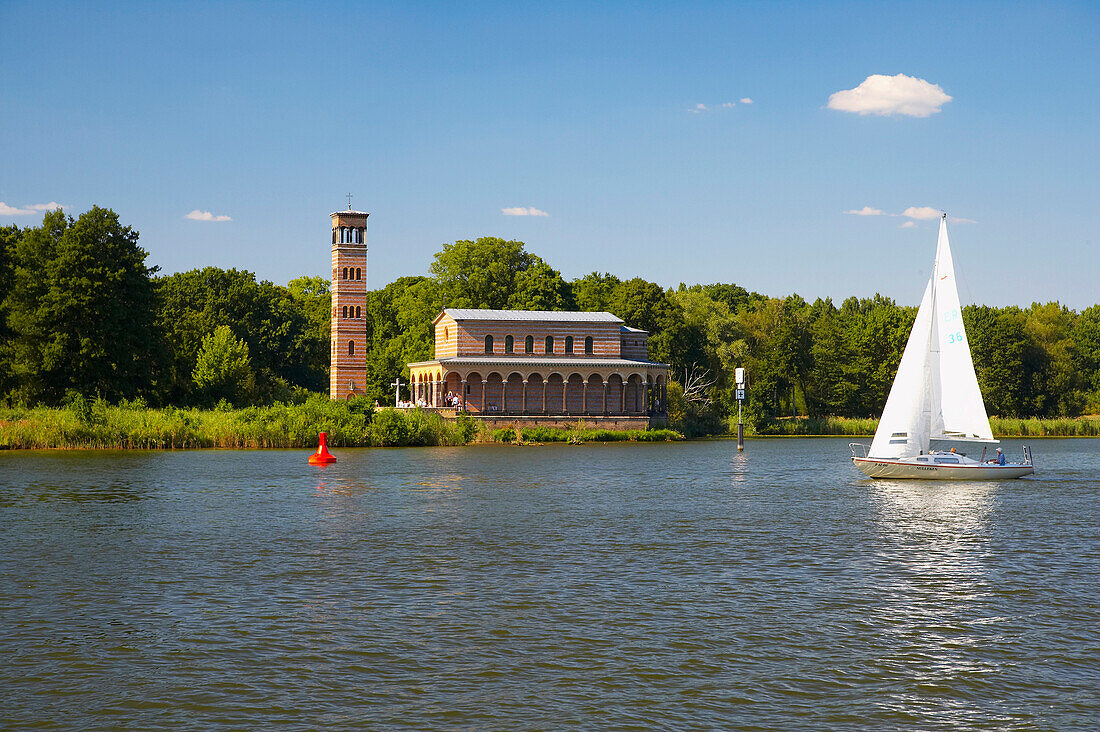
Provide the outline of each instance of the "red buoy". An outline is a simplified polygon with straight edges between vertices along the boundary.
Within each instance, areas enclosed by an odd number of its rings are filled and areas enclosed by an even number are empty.
[[[319,432],[319,444],[317,452],[311,455],[308,460],[309,463],[315,465],[323,465],[337,462],[336,459],[328,450],[327,445],[327,432]]]

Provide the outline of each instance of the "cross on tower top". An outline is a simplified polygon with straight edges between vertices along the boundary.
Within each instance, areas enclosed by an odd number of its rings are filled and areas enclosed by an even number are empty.
[[[348,210],[351,211],[352,209],[351,201],[352,197],[352,195],[349,191],[349,193],[345,194],[348,200]]]

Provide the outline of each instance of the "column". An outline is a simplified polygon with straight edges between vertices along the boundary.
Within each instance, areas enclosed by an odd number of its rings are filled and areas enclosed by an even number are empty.
[[[667,381],[663,382],[660,389],[661,395],[661,409],[662,413],[667,413]]]
[[[546,398],[547,390],[548,378],[542,380],[542,406],[541,410],[544,415],[547,413],[547,402]]]
[[[562,413],[563,415],[567,414],[567,390],[568,380],[563,376],[563,386],[562,409]]]
[[[626,413],[625,402],[625,398],[626,388],[627,382],[623,380],[620,381],[621,389],[621,404],[620,413],[624,414]]]
[[[486,379],[483,375],[481,378],[481,387],[482,391],[481,400],[481,411],[484,415],[486,408],[486,401],[487,383]]]
[[[461,380],[461,412],[467,412],[467,381],[464,377]]]
[[[588,414],[588,407],[587,390],[588,382],[586,378],[582,383],[582,414]]]
[[[503,378],[502,379],[502,394],[501,413],[507,413],[507,388],[508,380]]]
[[[602,411],[604,416],[608,416],[608,401],[609,391],[610,385],[605,379],[604,383],[603,396],[603,407]]]
[[[528,410],[528,396],[527,392],[528,382],[525,378],[522,382],[523,394],[523,404],[522,408],[525,415]]]

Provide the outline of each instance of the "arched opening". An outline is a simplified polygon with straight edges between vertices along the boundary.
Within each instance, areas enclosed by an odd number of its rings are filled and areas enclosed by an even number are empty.
[[[342,271],[342,279],[347,281],[348,277],[348,268],[344,267]]]
[[[361,280],[361,268],[355,268],[355,279],[357,280]]]
[[[573,346],[574,340],[572,336],[566,336],[565,341],[565,354],[573,354]]]
[[[486,335],[484,341],[484,353],[493,353],[493,335]]]
[[[605,392],[605,387],[603,378],[599,375],[592,375],[587,380],[585,384],[585,397],[583,406],[585,414],[598,414],[604,411],[605,404],[604,400]]]
[[[546,382],[545,387],[546,413],[551,414],[559,414],[563,412],[564,396],[564,381],[561,374],[553,373],[548,376]]]
[[[623,388],[624,384],[622,377],[616,373],[608,377],[607,382],[608,406],[606,411],[610,414],[620,414],[624,412],[624,392]]]
[[[348,344],[348,355],[354,355],[354,351],[355,345],[354,341],[349,341]]]
[[[591,355],[593,352],[593,337],[589,336],[585,338],[584,345],[584,350],[585,354]]]
[[[443,331],[443,340],[448,342],[449,338],[449,328],[445,327]]]
[[[641,376],[637,374],[633,374],[628,377],[626,388],[626,412],[635,414],[645,412],[645,405],[644,383]]]
[[[484,406],[483,411],[488,414],[499,413],[503,411],[504,399],[504,381],[500,373],[493,372],[487,376],[484,387]]]
[[[504,396],[502,404],[502,411],[509,413],[518,413],[523,412],[525,408],[524,397],[524,385],[522,376],[518,373],[513,372],[509,375],[504,387]]]
[[[580,374],[574,373],[569,376],[565,385],[565,412],[571,414],[582,413],[584,406],[584,397],[585,383],[584,379]]]
[[[466,392],[465,397],[467,410],[478,412],[482,411],[484,402],[483,397],[485,389],[485,383],[483,378],[479,373],[475,372],[467,376]],[[462,396],[460,393],[460,400]]]
[[[529,413],[546,413],[545,388],[545,383],[541,375],[537,373],[528,374],[527,380],[526,397],[526,411]]]
[[[505,353],[509,354],[513,353],[514,349],[514,337],[511,335],[507,335],[505,339]]]
[[[342,307],[342,312],[341,317],[343,318],[347,318],[348,316],[348,309],[347,305]]]
[[[546,336],[545,341],[545,354],[552,354],[554,351],[554,340],[553,336]]]
[[[532,335],[528,335],[525,339],[524,353],[529,354],[533,354],[533,346],[534,340]]]
[[[355,309],[355,318],[361,318],[361,310],[360,306],[356,306]]]

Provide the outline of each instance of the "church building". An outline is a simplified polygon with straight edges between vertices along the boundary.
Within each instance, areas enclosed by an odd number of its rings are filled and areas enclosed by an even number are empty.
[[[435,318],[435,360],[408,364],[413,401],[435,408],[449,407],[481,417],[555,417],[555,421],[584,419],[598,424],[602,418],[614,418],[618,429],[625,418],[646,425],[651,417],[662,418],[666,411],[667,365],[648,361],[648,332],[626,326],[621,319],[608,312],[525,311],[471,309],[446,309]]]
[[[461,412],[495,423],[557,426],[581,421],[613,429],[635,429],[667,420],[667,365],[648,360],[648,332],[627,326],[618,316],[605,312],[524,311],[447,308],[434,319],[435,359],[409,364],[411,403],[451,415]],[[332,282],[330,398],[346,399],[363,394],[366,380],[366,213],[352,210],[332,213]]]

